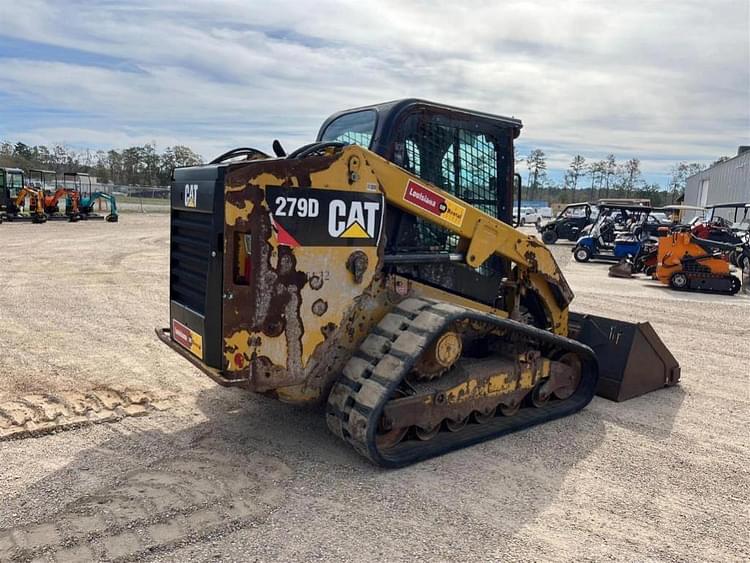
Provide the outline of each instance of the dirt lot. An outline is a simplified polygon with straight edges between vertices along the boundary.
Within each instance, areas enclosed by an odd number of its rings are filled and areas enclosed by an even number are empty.
[[[605,267],[573,263],[567,244],[553,247],[577,296],[573,309],[631,320],[650,320],[683,366],[683,384],[618,405],[598,397],[578,415],[394,472],[374,468],[327,432],[321,411],[293,407],[217,386],[158,341],[152,328],[167,323],[168,216],[125,214],[120,223],[2,224],[0,233],[0,404],[22,397],[44,402],[48,410],[61,393],[100,391],[101,415],[122,420],[0,443],[0,559],[50,560],[131,559],[151,561],[222,560],[379,560],[694,561],[750,559],[748,469],[750,296],[729,297],[676,293],[648,281],[608,279]]]

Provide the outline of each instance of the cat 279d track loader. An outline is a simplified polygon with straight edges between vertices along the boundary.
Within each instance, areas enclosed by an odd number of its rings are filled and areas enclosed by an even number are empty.
[[[403,100],[337,113],[324,123],[317,141],[288,154],[274,141],[275,159],[255,149],[235,149],[204,166],[175,169],[172,187],[170,281],[171,327],[157,331],[161,339],[222,385],[241,387],[293,403],[325,402],[329,429],[374,462],[386,466],[399,466],[573,413],[584,407],[598,390],[616,401],[677,382],[680,368],[647,323],[638,325],[568,313],[573,294],[549,250],[538,240],[511,227],[514,176],[513,144],[522,122],[417,100]]]

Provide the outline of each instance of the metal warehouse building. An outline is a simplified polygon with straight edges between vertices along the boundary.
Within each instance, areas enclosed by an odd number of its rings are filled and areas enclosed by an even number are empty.
[[[750,146],[740,146],[736,157],[714,165],[709,168],[691,176],[687,180],[684,200],[684,204],[704,206],[723,203],[750,202]]]

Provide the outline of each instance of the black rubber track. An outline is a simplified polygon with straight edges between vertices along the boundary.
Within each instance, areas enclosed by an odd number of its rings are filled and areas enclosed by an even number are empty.
[[[681,271],[688,277],[688,286],[681,288],[676,287],[670,284],[671,288],[678,291],[683,291],[727,295],[735,295],[741,288],[741,280],[737,277],[731,274],[726,275],[696,272],[689,272]],[[729,290],[724,288],[713,284],[718,284],[721,282],[725,282],[729,284]]]
[[[521,323],[453,305],[429,300],[411,298],[401,303],[377,325],[345,367],[343,373],[335,384],[328,399],[326,414],[329,428],[372,462],[385,467],[399,467],[572,414],[584,408],[594,396],[598,379],[598,365],[593,350],[579,342]],[[456,432],[442,431],[430,441],[406,440],[385,451],[379,450],[376,444],[376,432],[384,407],[423,351],[451,324],[465,318],[498,326],[512,333],[516,339],[526,339],[538,346],[549,346],[560,351],[575,353],[580,359],[582,371],[579,387],[570,398],[560,401],[553,401],[543,408],[523,408],[517,415],[510,417],[499,416],[484,424],[471,424]]]

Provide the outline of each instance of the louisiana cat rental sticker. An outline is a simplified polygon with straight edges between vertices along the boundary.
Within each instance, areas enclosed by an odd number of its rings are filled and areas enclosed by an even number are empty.
[[[175,341],[201,359],[203,359],[203,349],[202,336],[185,325],[174,319],[172,319],[172,333]]]
[[[407,202],[428,212],[458,227],[462,226],[466,208],[453,201],[447,199],[427,187],[423,186],[412,180],[408,180],[403,198]]]
[[[279,243],[290,246],[376,246],[379,241],[383,222],[384,202],[383,194],[379,194],[310,188],[296,188],[269,186],[266,190],[266,202],[269,208]]]

